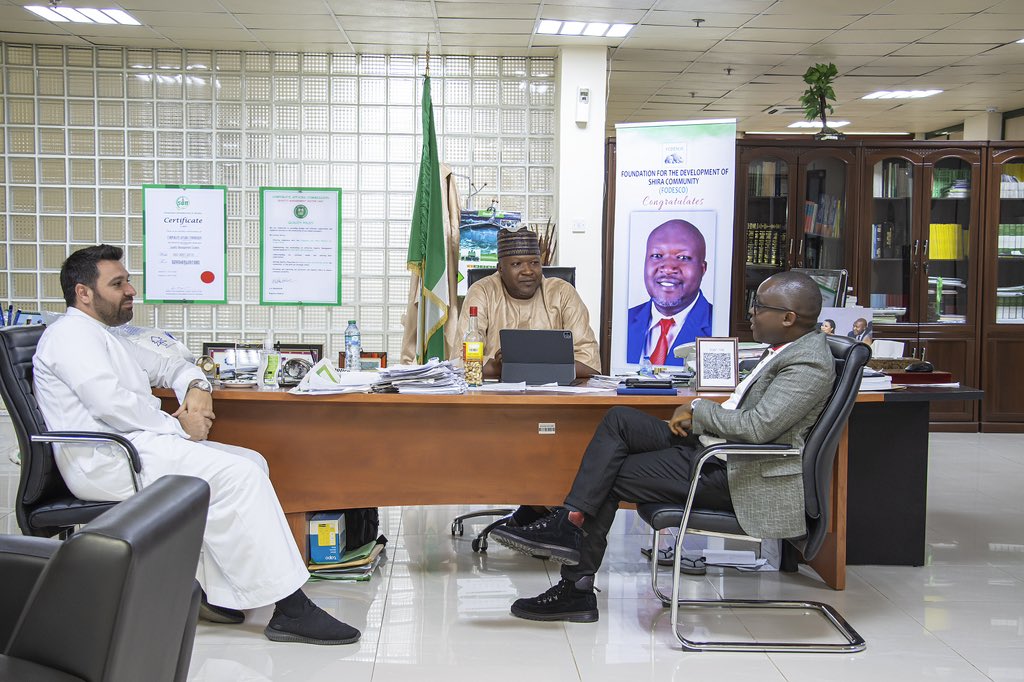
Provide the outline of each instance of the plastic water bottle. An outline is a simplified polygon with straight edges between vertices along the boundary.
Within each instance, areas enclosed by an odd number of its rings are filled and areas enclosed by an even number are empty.
[[[648,377],[654,377],[655,375],[654,368],[649,356],[644,354],[641,359],[639,368],[638,369],[638,375]]]
[[[359,371],[361,368],[360,364],[361,346],[361,338],[360,331],[355,320],[349,320],[345,332],[345,371]]]
[[[275,389],[279,387],[278,376],[280,369],[280,353],[273,346],[273,342],[272,333],[268,331],[264,342],[264,346],[260,353],[260,362],[257,374],[257,380],[260,389]]]

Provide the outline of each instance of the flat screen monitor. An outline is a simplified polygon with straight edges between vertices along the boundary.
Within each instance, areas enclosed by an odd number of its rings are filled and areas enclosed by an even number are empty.
[[[815,269],[793,268],[792,271],[808,275],[819,287],[821,294],[823,307],[844,307],[846,299],[847,278],[848,274],[845,269]]]

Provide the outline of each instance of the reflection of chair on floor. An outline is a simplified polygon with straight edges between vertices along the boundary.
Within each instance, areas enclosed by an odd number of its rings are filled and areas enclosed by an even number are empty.
[[[131,442],[116,434],[84,432],[48,432],[33,393],[33,358],[39,339],[45,328],[41,325],[0,328],[0,392],[9,410],[19,446],[21,463],[21,473],[15,511],[19,526],[25,535],[47,537],[59,534],[66,535],[74,526],[86,523],[115,506],[117,502],[82,501],[71,494],[58,471],[53,455],[52,443],[84,443],[113,445],[129,461],[136,492],[141,488],[137,474],[141,471],[141,461]]]
[[[671,597],[664,595],[657,585],[657,562],[652,561],[651,577],[654,590],[663,603],[671,606],[671,620],[674,633],[686,651],[725,651],[849,653],[863,650],[866,645],[864,639],[828,604],[810,601],[740,600],[734,599],[706,600],[680,600],[680,561],[683,538],[687,532],[752,541],[759,541],[745,534],[733,513],[693,508],[692,502],[700,477],[694,475],[687,502],[678,504],[651,503],[638,505],[638,514],[653,527],[653,544],[657,548],[658,530],[670,527],[680,528],[675,548]],[[828,336],[828,342],[836,363],[837,378],[830,398],[818,421],[808,435],[802,455],[807,536],[786,540],[798,549],[806,560],[812,559],[822,547],[830,525],[830,496],[833,465],[840,437],[844,430],[859,388],[862,370],[870,356],[870,347],[844,337]],[[697,611],[712,609],[756,609],[773,608],[819,612],[842,635],[847,643],[787,642],[700,642],[687,639],[679,629],[679,606]],[[695,466],[698,473],[707,460],[719,453],[734,457],[764,454],[786,454],[799,456],[800,452],[785,444],[752,445],[728,443],[703,449]]]
[[[472,542],[472,548],[474,552],[486,551],[488,546],[487,539],[490,532],[495,528],[506,523],[508,519],[516,509],[510,508],[490,508],[457,516],[452,520],[451,531],[452,536],[464,534],[464,521],[475,518],[496,516],[501,517],[489,524],[479,532]]]
[[[78,530],[67,541],[25,536],[0,536],[0,573],[5,587],[0,602],[0,682],[139,682],[184,682],[188,676],[201,593],[195,577],[210,497],[209,486],[199,478],[167,475]]]

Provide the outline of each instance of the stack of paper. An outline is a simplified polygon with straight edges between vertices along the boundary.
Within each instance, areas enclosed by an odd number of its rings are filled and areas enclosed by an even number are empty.
[[[862,379],[860,387],[860,391],[875,391],[890,390],[892,387],[892,379],[889,375],[864,367],[863,372]]]
[[[296,394],[368,393],[373,385],[381,378],[376,371],[341,371],[331,365],[329,361],[325,358],[314,365],[303,378],[297,386],[288,392]]]
[[[410,394],[462,394],[467,391],[463,371],[452,366],[451,362],[432,358],[424,365],[396,365],[380,370],[380,380],[396,389],[399,393]]]
[[[345,553],[337,563],[325,564],[309,564],[308,568],[313,579],[360,581],[368,581],[375,570],[382,560],[382,552],[387,540],[382,536],[376,540],[372,541],[361,547]]]

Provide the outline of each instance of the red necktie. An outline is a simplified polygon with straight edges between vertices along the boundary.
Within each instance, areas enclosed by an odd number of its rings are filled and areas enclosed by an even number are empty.
[[[664,365],[666,359],[668,348],[668,331],[674,325],[674,320],[670,318],[664,318],[659,322],[661,329],[661,333],[650,359],[653,365]]]

